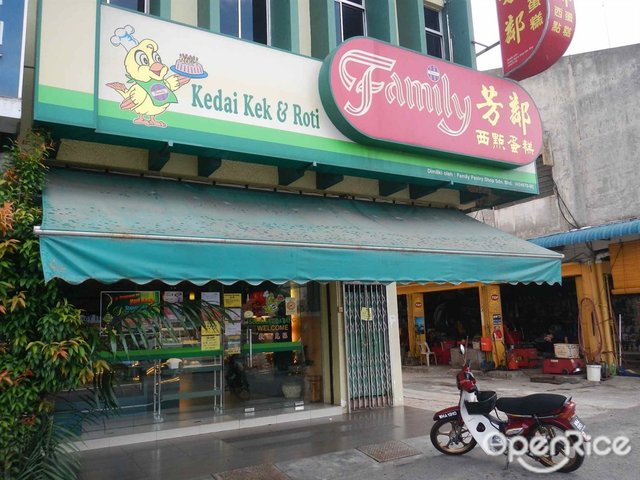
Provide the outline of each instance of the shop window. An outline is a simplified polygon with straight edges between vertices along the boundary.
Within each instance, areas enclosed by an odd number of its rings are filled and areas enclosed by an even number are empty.
[[[270,44],[270,32],[269,25],[270,9],[268,0],[221,0],[220,5],[220,31],[225,34],[249,40],[266,45]]]
[[[442,16],[441,12],[427,7],[425,5],[424,9],[425,29],[427,52],[429,55],[444,59],[444,36],[442,26]]]
[[[133,10],[144,13],[149,13],[149,0],[106,0],[106,3],[112,5]]]
[[[364,0],[336,0],[334,4],[335,8],[335,12],[336,30],[338,43],[342,42],[349,38],[356,36],[361,36],[366,35],[365,8],[365,4]]]
[[[186,282],[169,286],[157,280],[141,286],[125,280],[107,285],[93,280],[83,283],[81,287],[60,282],[61,291],[69,301],[83,312],[83,319],[106,339],[106,329],[117,332],[118,360],[113,362],[117,396],[124,415],[133,415],[141,424],[184,415],[194,418],[235,412],[244,413],[277,408],[300,408],[307,403],[324,401],[322,384],[323,364],[323,303],[321,299],[322,286],[316,283],[276,285],[268,282],[255,286],[242,282],[231,285],[223,285],[213,281],[200,287]],[[221,305],[225,309],[224,332],[214,325],[191,326],[194,317],[210,318],[211,306]],[[86,408],[79,399],[88,392],[80,390],[64,396],[58,414],[65,415],[77,408]],[[126,425],[116,420],[112,425],[107,419],[106,425],[83,425],[92,434]]]

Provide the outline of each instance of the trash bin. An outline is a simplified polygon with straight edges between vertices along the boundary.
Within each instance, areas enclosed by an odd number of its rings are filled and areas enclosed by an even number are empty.
[[[587,380],[589,381],[600,382],[601,378],[601,366],[600,364],[594,365],[589,364],[586,366],[587,370]]]
[[[309,389],[309,402],[317,402],[321,401],[322,397],[322,375],[308,375]]]

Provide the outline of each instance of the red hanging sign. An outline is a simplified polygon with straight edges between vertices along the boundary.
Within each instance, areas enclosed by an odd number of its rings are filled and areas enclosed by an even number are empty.
[[[535,75],[549,68],[564,54],[572,40],[575,29],[575,8],[572,0],[496,0],[499,25],[504,76],[516,80],[521,80]]]

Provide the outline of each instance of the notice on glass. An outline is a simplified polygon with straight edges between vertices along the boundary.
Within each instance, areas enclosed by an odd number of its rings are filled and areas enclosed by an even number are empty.
[[[297,314],[298,306],[297,299],[292,297],[287,297],[285,300],[285,314],[288,315],[293,315]]]
[[[221,334],[219,326],[216,324],[210,324],[201,326],[201,350],[206,351],[219,350],[221,347]]]
[[[201,351],[215,351],[220,350],[221,344],[220,334],[215,335],[202,335],[201,340]]]
[[[224,307],[227,308],[240,308],[242,305],[242,295],[239,293],[232,293],[228,294],[224,294]]]
[[[163,296],[164,307],[163,309],[165,318],[169,320],[173,321],[177,320],[176,310],[169,305],[171,304],[179,304],[183,302],[183,292],[179,291],[164,291]]]
[[[220,292],[201,292],[201,300],[208,303],[212,305],[220,305]]]
[[[226,353],[233,355],[234,354],[241,354],[241,308],[232,308],[227,310],[228,318],[225,322],[225,347]],[[225,299],[225,306],[226,304],[226,297]]]
[[[373,319],[373,309],[370,307],[362,307],[360,316],[362,321],[372,321]]]

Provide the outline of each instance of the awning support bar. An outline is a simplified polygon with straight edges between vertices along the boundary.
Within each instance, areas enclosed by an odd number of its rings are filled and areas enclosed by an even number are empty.
[[[561,253],[554,257],[542,254],[531,254],[503,252],[486,252],[480,251],[395,247],[360,245],[313,243],[309,242],[291,242],[267,240],[239,239],[162,235],[136,234],[109,232],[98,232],[51,230],[44,230],[39,226],[35,226],[33,230],[35,235],[42,236],[90,237],[97,238],[132,239],[181,242],[224,244],[272,246],[283,247],[319,248],[328,249],[374,251],[384,251],[410,253],[453,254],[494,257],[541,258],[562,258]]]

